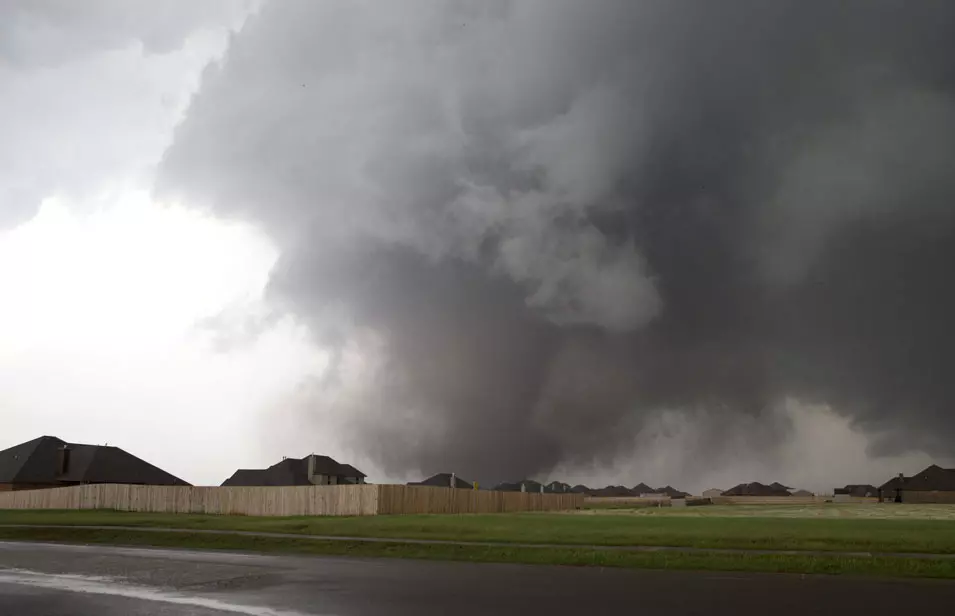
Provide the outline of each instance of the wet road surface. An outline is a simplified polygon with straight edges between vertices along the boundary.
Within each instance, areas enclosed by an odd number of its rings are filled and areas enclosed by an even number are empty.
[[[359,559],[258,555],[211,552],[0,542],[0,616],[81,616],[104,615],[222,616],[229,613],[256,616],[410,615],[545,614],[552,616],[612,613],[667,615],[745,615],[804,616],[808,613],[889,614],[923,611],[936,614],[955,605],[955,584],[928,580],[894,581],[831,577],[720,573],[700,573],[430,562],[392,559]]]

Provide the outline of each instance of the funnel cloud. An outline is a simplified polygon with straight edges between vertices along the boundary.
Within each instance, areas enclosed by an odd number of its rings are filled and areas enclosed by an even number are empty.
[[[310,417],[327,417],[347,444],[394,473],[451,471],[490,482],[612,461],[633,451],[647,422],[665,412],[703,422],[707,436],[682,454],[705,469],[725,443],[771,454],[793,431],[779,407],[793,400],[829,407],[871,437],[874,456],[916,451],[947,456],[955,431],[955,382],[950,377],[955,297],[950,272],[955,254],[955,6],[947,2],[755,0],[459,0],[451,2],[289,1],[266,3],[234,38],[223,62],[210,66],[161,164],[158,194],[258,225],[283,251],[268,288],[274,303],[302,318],[331,359],[327,369],[304,388],[296,413],[303,430],[321,429]]]

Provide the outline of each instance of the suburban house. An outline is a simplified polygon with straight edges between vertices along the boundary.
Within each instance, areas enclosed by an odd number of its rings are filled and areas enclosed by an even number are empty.
[[[850,484],[842,488],[838,488],[834,489],[834,500],[838,502],[853,498],[868,497],[878,497],[879,493],[879,489],[874,486],[866,484]]]
[[[633,491],[626,487],[621,485],[611,485],[591,491],[591,496],[600,497],[629,497],[638,496]]]
[[[503,482],[496,485],[493,490],[497,491],[514,492],[522,492],[520,491],[538,493],[542,492],[543,485],[539,482],[527,479],[514,482]]]
[[[534,493],[591,493],[592,491],[585,486],[580,485],[572,487],[566,483],[558,481],[553,481],[545,485],[540,482],[533,480],[526,479],[513,482],[502,482],[491,488],[496,491],[514,491],[518,492],[522,491]]]
[[[640,496],[653,494],[655,491],[652,487],[642,482],[634,486],[631,491],[636,496]]]
[[[813,497],[816,495],[812,492],[804,489],[800,489],[792,492],[791,491],[791,495],[795,497]]]
[[[912,503],[955,503],[955,469],[947,469],[936,465],[932,465],[910,478],[900,475],[884,484],[879,488],[883,500],[893,500],[897,502]]]
[[[705,498],[712,498],[721,496],[723,494],[723,490],[714,488],[706,490],[701,494]]]
[[[901,490],[904,482],[912,478],[908,478],[901,474],[878,487],[881,501],[901,502]]]
[[[265,469],[239,469],[221,484],[224,487],[335,485],[350,484],[361,484],[365,482],[366,475],[351,465],[340,463],[328,456],[312,454],[302,458],[287,458]]]
[[[780,484],[774,484],[781,486],[777,488],[772,485],[765,485],[758,482],[750,482],[752,483],[740,484],[722,493],[722,496],[757,496],[761,497],[782,496],[790,496],[790,491]]]
[[[572,488],[570,485],[559,481],[553,481],[545,486],[545,492],[552,493],[567,493],[571,492]]]
[[[658,489],[657,488],[656,493],[665,495],[673,499],[677,499],[686,498],[689,494],[676,489],[669,485],[666,486]]]
[[[120,448],[112,446],[68,443],[54,436],[43,436],[0,452],[0,491],[28,490],[88,484],[123,484],[189,486],[186,482]]]
[[[451,487],[463,489],[473,489],[472,483],[462,479],[451,473],[439,473],[419,482],[408,482],[409,486]]]

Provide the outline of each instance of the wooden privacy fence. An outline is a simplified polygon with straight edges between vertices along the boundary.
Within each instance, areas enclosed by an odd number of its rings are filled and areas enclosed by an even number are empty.
[[[711,498],[712,503],[718,505],[808,505],[825,503],[834,501],[834,497],[817,495],[805,497],[795,496],[722,496]],[[851,497],[845,503],[878,503],[878,498],[856,497]]]
[[[919,504],[955,504],[955,491],[919,491],[903,490],[901,496],[902,503]],[[895,497],[894,492],[890,495],[885,496],[893,501]]]
[[[583,495],[575,494],[553,494],[489,491],[418,486],[380,485],[378,496],[378,514],[442,513],[492,513],[565,510],[576,509],[583,507]]]
[[[417,486],[385,485],[298,486],[288,487],[196,487],[99,484],[35,490],[0,493],[0,509],[106,509],[135,512],[224,514],[262,516],[346,516],[423,513],[487,513],[573,509],[583,507],[583,496],[574,494],[549,494],[485,491]]]

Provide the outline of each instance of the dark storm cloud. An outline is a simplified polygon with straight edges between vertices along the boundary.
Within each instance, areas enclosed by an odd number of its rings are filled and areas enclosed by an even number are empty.
[[[376,360],[373,378],[341,408],[352,443],[392,470],[454,469],[466,476],[503,478],[608,459],[630,446],[647,412],[682,408],[708,420],[716,433],[732,430],[737,418],[763,418],[751,446],[770,448],[788,429],[769,411],[787,397],[833,405],[865,428],[897,434],[881,449],[932,448],[955,435],[955,385],[946,378],[955,331],[950,320],[955,300],[946,270],[955,260],[954,169],[955,161],[955,7],[946,2],[662,1],[477,1],[441,2],[272,2],[236,37],[223,66],[210,68],[163,164],[160,192],[260,224],[284,250],[270,288],[274,298],[309,321],[320,343],[338,351],[319,388],[339,388],[350,342]]]

